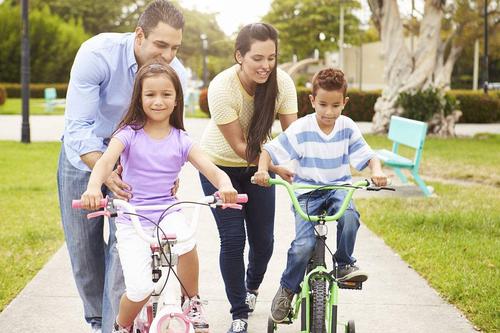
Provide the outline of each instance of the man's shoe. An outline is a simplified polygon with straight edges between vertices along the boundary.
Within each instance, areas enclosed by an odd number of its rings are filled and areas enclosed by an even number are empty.
[[[233,320],[230,328],[228,332],[226,333],[247,333],[248,325],[247,321],[244,319],[236,319],[234,320]]]
[[[193,325],[195,333],[209,333],[209,326],[207,318],[206,319],[203,303],[198,296],[196,296],[192,298],[185,297],[182,306],[182,310],[185,311],[189,306],[189,311],[187,314],[188,318]]]
[[[352,264],[350,265],[341,266],[337,267],[337,272],[336,276],[338,281],[343,282],[363,282],[367,280],[368,279],[368,275],[364,272],[359,269],[360,268],[355,265]]]
[[[273,321],[278,323],[284,321],[290,313],[291,309],[291,303],[295,294],[289,289],[285,288],[280,285],[279,289],[273,299],[271,309],[271,317]]]
[[[250,311],[249,311],[250,313],[254,311],[256,306],[256,302],[258,294],[257,292],[251,291],[247,291],[246,296],[245,302],[248,306]]]

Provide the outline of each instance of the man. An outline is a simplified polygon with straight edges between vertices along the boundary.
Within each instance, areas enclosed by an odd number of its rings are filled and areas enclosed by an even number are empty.
[[[66,101],[65,127],[58,169],[58,187],[63,227],[75,281],[84,306],[85,319],[91,326],[93,332],[111,332],[118,309],[119,299],[124,290],[124,283],[116,245],[114,220],[110,221],[110,233],[107,245],[103,239],[103,219],[86,220],[86,212],[71,209],[71,200],[79,198],[86,188],[91,169],[105,150],[110,137],[122,116],[128,108],[131,98],[135,76],[139,67],[150,59],[161,56],[172,66],[179,76],[184,90],[186,86],[187,74],[185,68],[175,56],[181,44],[184,21],[182,13],[166,0],[155,0],[148,5],[139,19],[135,33],[106,33],[100,34],[84,42],[77,53],[71,72]],[[121,167],[117,167],[103,188],[103,195],[113,193],[116,198],[129,199],[133,190],[120,179]],[[196,257],[191,259],[189,268],[185,269],[192,276],[182,276],[182,268],[179,262],[181,279],[188,278],[187,285],[194,285],[193,292],[197,295],[198,262]],[[208,327],[207,323],[202,321],[199,325]]]

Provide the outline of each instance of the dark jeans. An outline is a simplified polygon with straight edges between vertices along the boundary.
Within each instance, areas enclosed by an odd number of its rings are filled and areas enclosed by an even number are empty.
[[[226,294],[231,306],[232,319],[248,318],[249,307],[245,302],[247,289],[252,290],[257,290],[262,282],[269,261],[272,255],[274,239],[275,187],[267,188],[251,184],[250,179],[256,171],[255,167],[248,168],[242,167],[219,167],[230,177],[235,189],[240,193],[247,193],[249,202],[245,204],[243,210],[227,209],[212,209],[218,228],[221,247],[219,260],[221,272],[225,285]],[[217,189],[200,173],[201,184],[205,195],[213,194]],[[249,244],[248,265],[245,278],[244,248],[246,239],[245,226]]]

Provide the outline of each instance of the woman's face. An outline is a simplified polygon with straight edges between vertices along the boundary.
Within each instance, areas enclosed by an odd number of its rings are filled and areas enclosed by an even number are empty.
[[[251,45],[250,49],[243,57],[239,51],[236,52],[236,59],[241,65],[241,69],[246,81],[255,82],[253,83],[260,84],[265,83],[268,79],[272,71],[276,65],[276,46],[274,40],[269,39],[264,41],[255,40]]]

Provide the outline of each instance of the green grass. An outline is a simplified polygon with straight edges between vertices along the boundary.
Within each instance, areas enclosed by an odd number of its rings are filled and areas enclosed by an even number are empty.
[[[443,185],[439,183],[431,183],[439,194],[439,198],[358,199],[356,203],[364,222],[418,272],[446,299],[460,308],[476,326],[487,332],[492,332],[500,328],[500,188],[481,185],[469,186]]]
[[[60,143],[33,143],[28,145],[14,142],[0,141],[0,280],[0,312],[33,277],[47,261],[50,256],[62,245],[63,239],[58,206],[56,180],[57,160]]]
[[[60,106],[55,107],[52,111],[47,111],[45,107],[45,102],[43,98],[30,98],[30,115],[60,115],[64,114],[64,107]],[[19,98],[7,98],[5,105],[0,105],[0,115],[20,115],[22,111],[22,100]]]
[[[420,174],[424,176],[433,177],[444,179],[455,179],[467,181],[471,181],[500,186],[500,175],[499,171],[500,159],[500,135],[484,134],[486,135],[477,135],[473,138],[462,138],[446,139],[431,137],[427,137],[424,146],[422,161],[420,167]],[[381,148],[392,149],[392,143],[384,136],[365,135],[367,141],[373,149],[379,149]],[[414,150],[406,149],[402,146],[399,153],[413,159],[414,154]]]

